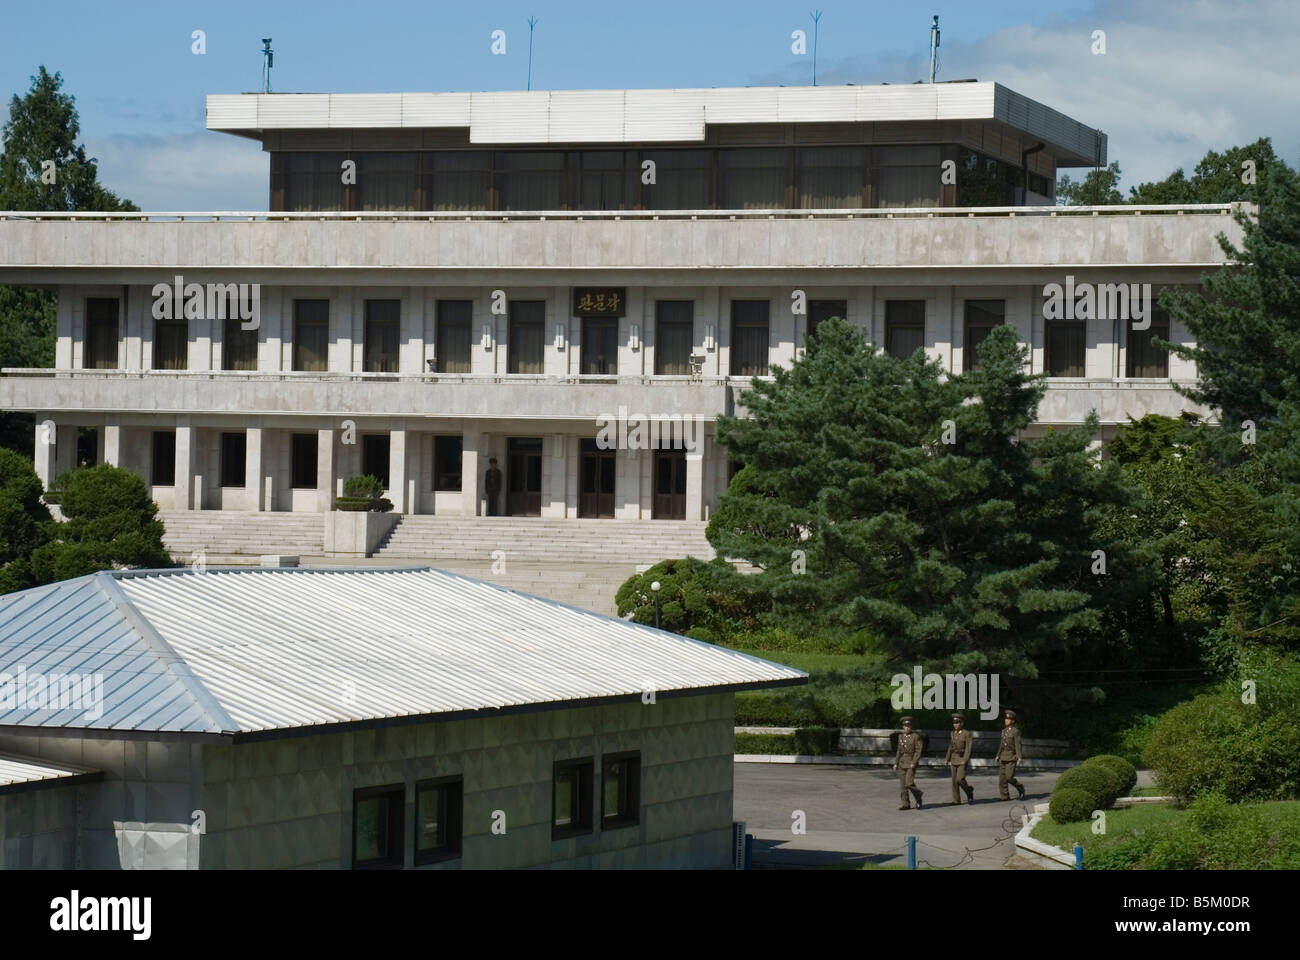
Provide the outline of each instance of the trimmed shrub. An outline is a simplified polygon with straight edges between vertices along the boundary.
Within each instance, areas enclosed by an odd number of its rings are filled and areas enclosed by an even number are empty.
[[[1137,782],[1137,771],[1134,765],[1125,759],[1116,755],[1103,754],[1085,759],[1085,765],[1091,764],[1105,767],[1119,778],[1121,786],[1118,796],[1128,796]]]
[[[1088,820],[1096,806],[1092,797],[1087,791],[1077,788],[1056,789],[1051,799],[1049,809],[1050,816],[1058,824]]]
[[[1121,779],[1104,766],[1084,764],[1065,771],[1058,779],[1054,788],[1054,793],[1068,789],[1081,789],[1091,797],[1092,809],[1107,809],[1120,794]]]
[[[364,498],[370,500],[375,500],[383,497],[383,486],[380,480],[372,475],[357,475],[348,479],[344,485],[344,498]]]

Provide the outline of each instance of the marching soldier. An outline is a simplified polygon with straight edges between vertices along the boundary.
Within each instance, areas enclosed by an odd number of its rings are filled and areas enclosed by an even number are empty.
[[[1004,726],[997,755],[999,766],[999,788],[1000,798],[1005,801],[1010,801],[1008,786],[1014,786],[1018,792],[1018,799],[1025,800],[1025,791],[1023,786],[1015,777],[1016,765],[1022,761],[1021,734],[1015,725],[1016,713],[1009,709],[1004,712]]]
[[[894,769],[898,772],[900,781],[900,810],[910,809],[908,791],[915,797],[917,810],[922,808],[922,793],[915,785],[915,773],[922,751],[921,737],[912,731],[912,717],[902,717],[902,731],[898,738],[898,747]]]
[[[966,781],[966,766],[971,757],[973,745],[972,733],[964,728],[964,717],[959,713],[954,713],[952,717],[953,729],[945,761],[951,767],[952,785],[952,805],[961,804],[959,789],[965,791],[968,803],[973,803],[973,789]]]

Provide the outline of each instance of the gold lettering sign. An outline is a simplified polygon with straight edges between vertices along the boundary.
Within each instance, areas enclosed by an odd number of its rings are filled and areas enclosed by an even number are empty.
[[[625,315],[626,288],[574,288],[573,299],[573,315],[581,317],[621,317]]]

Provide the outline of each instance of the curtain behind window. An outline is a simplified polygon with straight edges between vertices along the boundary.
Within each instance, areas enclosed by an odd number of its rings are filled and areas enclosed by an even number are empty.
[[[544,354],[544,301],[516,301],[510,305],[508,373],[531,374],[543,374]]]
[[[467,300],[439,300],[437,307],[438,325],[436,347],[437,371],[441,373],[471,373],[471,330],[472,302]]]
[[[357,154],[357,183],[361,210],[415,210],[419,154],[414,152],[375,152]]]
[[[321,372],[328,370],[329,327],[328,322],[328,300],[296,300],[295,305],[294,344],[294,370]]]
[[[769,344],[768,301],[732,301],[732,314],[731,374],[737,376],[764,376],[768,374]]]
[[[865,150],[860,147],[830,147],[826,148],[802,148],[797,151],[796,182],[798,196],[797,205],[803,209],[838,209],[863,207],[862,194],[865,171]]]
[[[425,192],[429,209],[434,211],[453,210],[485,210],[491,182],[491,153],[476,151],[448,151],[425,154]]]
[[[153,368],[160,370],[183,370],[187,369],[188,337],[188,322],[184,320],[156,320],[155,325],[153,347]]]
[[[787,152],[783,149],[764,149],[729,150],[721,152],[722,205],[724,209],[777,209],[785,207],[786,163]]]
[[[691,371],[689,360],[693,347],[693,301],[658,301],[656,305],[657,319],[655,346],[655,373],[661,375],[689,375]]]

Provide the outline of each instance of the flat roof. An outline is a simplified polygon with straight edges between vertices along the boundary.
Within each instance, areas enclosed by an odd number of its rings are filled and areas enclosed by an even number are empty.
[[[460,575],[423,567],[402,569],[252,568],[102,572],[0,597],[0,733],[110,736],[122,733],[216,736],[223,739],[330,725],[510,712],[640,698],[646,690],[663,697],[805,683],[805,672],[690,638],[578,609]],[[31,681],[36,675],[82,678],[83,699],[36,709]]]
[[[206,128],[259,139],[268,131],[349,129],[468,129],[470,144],[703,143],[708,125],[903,122],[970,120],[996,125],[1029,141],[1042,141],[1062,166],[1098,166],[1106,164],[1106,134],[994,82],[951,82],[894,85],[633,90],[517,91],[365,94],[293,93],[208,95]]]

